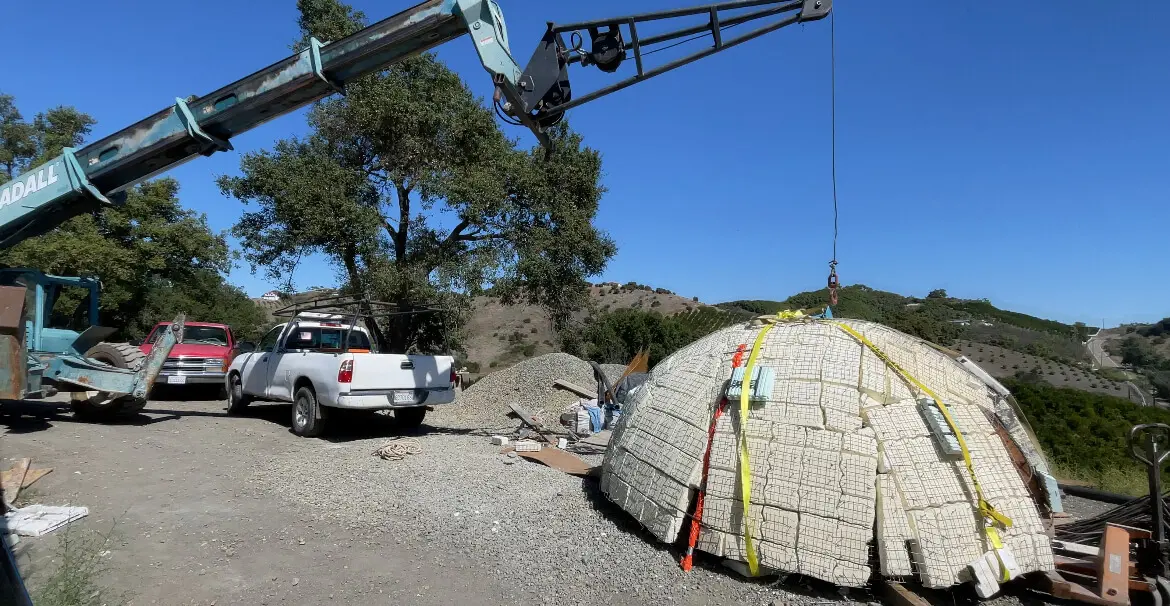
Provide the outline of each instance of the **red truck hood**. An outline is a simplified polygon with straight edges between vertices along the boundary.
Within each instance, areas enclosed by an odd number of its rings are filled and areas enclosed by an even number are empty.
[[[227,358],[230,353],[229,347],[223,346],[202,344],[188,344],[182,343],[177,344],[173,347],[169,357],[189,356],[194,357],[217,358]],[[149,354],[153,347],[151,344],[144,344],[139,347],[144,354]]]

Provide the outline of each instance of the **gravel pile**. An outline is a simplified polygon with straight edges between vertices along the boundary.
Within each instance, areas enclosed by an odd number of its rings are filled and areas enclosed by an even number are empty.
[[[610,381],[611,385],[621,377],[625,370],[626,366],[619,364],[600,364],[602,370],[609,381]]]
[[[255,480],[279,496],[304,505],[322,519],[340,523],[371,537],[453,554],[466,554],[482,561],[483,576],[506,580],[518,593],[507,598],[517,604],[740,604],[800,606],[845,599],[832,588],[811,590],[791,579],[786,586],[799,594],[742,578],[707,558],[688,574],[679,569],[676,552],[660,545],[629,517],[601,496],[596,480],[576,478],[523,459],[507,464],[486,438],[439,426],[429,421],[419,438],[423,451],[399,461],[384,461],[370,454],[388,439],[361,439],[334,445],[311,440],[260,461]],[[874,599],[857,591],[848,596],[863,603]],[[420,563],[429,567],[444,566],[442,561]]]
[[[596,383],[592,369],[588,363],[568,354],[551,353],[523,361],[511,367],[486,375],[466,390],[458,393],[456,401],[453,405],[437,407],[431,418],[453,427],[480,429],[496,429],[516,426],[517,421],[508,416],[511,411],[508,404],[513,401],[549,425],[559,425],[559,417],[564,408],[579,400],[581,396],[552,387],[553,380],[562,379],[586,388],[595,389]]]

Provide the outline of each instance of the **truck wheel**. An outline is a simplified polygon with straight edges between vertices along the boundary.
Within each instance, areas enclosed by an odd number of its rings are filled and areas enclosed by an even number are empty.
[[[324,425],[319,404],[313,390],[309,386],[299,388],[296,392],[292,410],[292,430],[296,435],[304,437],[315,437],[321,434]]]
[[[241,378],[238,373],[233,372],[229,377],[229,386],[227,390],[228,406],[228,414],[235,415],[242,414],[245,408],[252,402],[252,398],[245,395],[243,391]]]
[[[413,428],[421,425],[425,417],[427,410],[424,406],[401,408],[394,409],[394,415],[397,422],[401,427]]]
[[[132,396],[125,396],[110,400],[108,393],[95,391],[74,392],[71,402],[71,407],[78,418],[97,421],[108,420],[120,416],[132,415],[142,410],[147,403],[145,399],[137,400]],[[107,343],[103,342],[94,346],[85,353],[85,357],[122,369],[137,370],[145,362],[145,355],[135,346],[123,343]]]

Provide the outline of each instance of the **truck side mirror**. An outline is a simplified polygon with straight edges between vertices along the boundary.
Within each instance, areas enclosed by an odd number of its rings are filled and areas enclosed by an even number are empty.
[[[236,350],[241,353],[249,353],[255,351],[255,345],[250,342],[244,341],[242,342],[238,342],[235,347]]]

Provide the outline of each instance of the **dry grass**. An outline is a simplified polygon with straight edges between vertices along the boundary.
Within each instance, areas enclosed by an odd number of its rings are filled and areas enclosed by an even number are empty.
[[[1067,462],[1053,462],[1052,467],[1053,475],[1061,482],[1068,481],[1087,484],[1099,490],[1138,497],[1149,494],[1148,476],[1145,472],[1135,467],[1115,468],[1110,468],[1098,471],[1088,469],[1078,464]]]
[[[26,582],[30,584],[33,603],[39,606],[91,606],[119,604],[128,601],[128,595],[103,586],[100,580],[109,570],[106,560],[108,547],[114,542],[116,524],[106,533],[83,529],[74,524],[57,531],[54,537],[57,542],[51,559],[47,560],[52,568],[48,575],[42,580],[35,567],[27,574]]]

